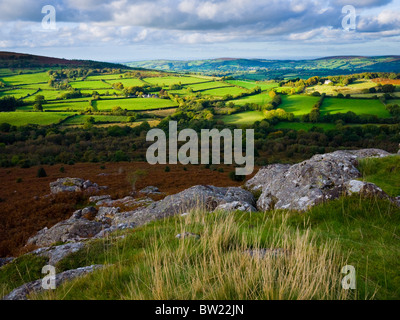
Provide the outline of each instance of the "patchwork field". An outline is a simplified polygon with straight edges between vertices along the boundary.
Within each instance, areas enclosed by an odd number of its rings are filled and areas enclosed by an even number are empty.
[[[252,124],[257,121],[262,121],[265,117],[262,111],[248,111],[244,112],[230,115],[222,117],[222,120],[226,123],[230,124],[243,125],[247,125]]]
[[[272,100],[268,94],[264,93],[256,95],[254,95],[230,101],[232,102],[236,105],[244,105],[250,103],[258,104],[259,105],[263,105],[271,101]]]
[[[177,105],[173,101],[165,99],[145,98],[135,98],[133,99],[121,99],[105,100],[101,100],[97,101],[97,107],[99,111],[111,110],[114,107],[121,107],[122,109],[133,110],[142,110],[159,109],[173,107]]]
[[[8,123],[15,126],[20,126],[28,124],[48,125],[56,123],[70,116],[74,115],[74,113],[44,112],[0,112],[0,123]]]
[[[313,105],[318,102],[320,98],[318,97],[309,96],[295,95],[287,96],[283,95],[282,98],[282,103],[279,107],[289,113],[293,113],[296,116],[300,116],[311,112]]]
[[[202,91],[202,95],[209,96],[219,97],[223,97],[227,95],[231,95],[234,96],[242,93],[247,92],[247,90],[236,87],[226,87],[222,88],[214,89]]]
[[[270,81],[234,80],[220,81],[220,78],[192,75],[168,75],[154,71],[144,71],[136,78],[126,78],[126,70],[118,74],[110,73],[96,74],[89,76],[83,81],[70,79],[69,85],[73,88],[81,91],[84,97],[64,100],[58,100],[61,96],[71,90],[61,90],[50,87],[48,72],[42,69],[21,71],[2,68],[0,72],[0,79],[9,89],[0,91],[0,98],[11,95],[18,99],[24,98],[25,105],[17,107],[18,114],[12,116],[8,114],[2,114],[0,121],[20,125],[32,123],[41,123],[45,124],[56,123],[67,114],[74,112],[88,112],[93,107],[92,112],[107,113],[116,107],[133,112],[151,111],[175,108],[185,100],[193,99],[191,89],[196,94],[201,94],[201,99],[220,100],[234,103],[238,108],[247,104],[255,104],[262,106],[272,101],[267,92],[274,88],[278,93],[293,88],[284,86],[280,87],[278,82]],[[326,98],[321,110],[321,114],[353,111],[357,114],[372,114],[384,118],[391,116],[380,101],[373,98],[375,94],[361,93],[363,89],[376,86],[376,82],[368,80],[360,80],[346,87],[338,87],[326,85],[316,86],[308,89],[336,95],[339,90],[351,91],[352,97],[356,96],[365,99],[344,99]],[[139,87],[151,85],[161,87],[173,96],[178,96],[180,100],[175,100],[151,98],[126,98],[121,90],[112,89],[112,84],[122,82],[124,88],[135,86]],[[282,102],[279,107],[289,113],[293,113],[296,117],[309,113],[314,105],[321,98],[303,94],[289,95],[281,94]],[[250,124],[265,118],[261,111],[249,111],[222,117],[225,122],[239,125]],[[52,115],[40,116],[40,113],[33,113],[36,95],[43,95],[47,102],[43,104],[44,111],[52,111]],[[109,118],[105,115],[96,115],[101,123],[126,123],[127,118],[123,116],[119,117],[110,114]],[[261,87],[263,93],[226,101],[228,95],[235,96],[249,92],[256,87]],[[86,114],[67,120],[68,124],[81,125],[87,119]],[[291,125],[299,129],[310,130],[310,125],[295,123]],[[100,95],[100,99],[91,103],[92,96],[95,91]],[[169,90],[173,84],[180,84],[183,89],[175,90]],[[400,99],[387,101],[392,104],[400,104]],[[158,94],[158,89],[146,91],[145,87],[143,91]],[[216,112],[217,117],[223,113],[223,107]],[[277,128],[283,127],[290,124],[279,124]],[[23,110],[30,113],[26,115],[22,115]],[[400,92],[394,92],[393,96],[400,95]],[[326,129],[327,124],[318,124]],[[234,108],[228,112],[238,111]],[[33,120],[36,116],[40,119]]]
[[[115,83],[119,83],[119,82],[123,84],[124,88],[138,86],[142,86],[147,84],[139,79],[116,79],[118,80],[112,80],[107,82],[111,84]]]
[[[236,88],[231,86],[230,85],[223,82],[218,82],[214,81],[212,82],[206,82],[198,84],[187,85],[186,88],[190,88],[189,87],[195,92],[202,91],[224,87],[225,88]]]
[[[14,75],[1,78],[0,77],[0,81],[1,81],[9,85],[13,85],[16,86],[26,84],[28,84],[47,83],[49,79],[49,75],[45,72],[42,72],[38,73],[26,74],[18,75]]]
[[[276,83],[270,83],[260,82],[250,81],[232,80],[227,80],[229,81],[224,81],[226,82],[233,85],[242,87],[248,89],[252,89],[256,87],[260,87],[263,91],[270,90],[277,87],[279,85]]]
[[[333,114],[340,113],[345,113],[351,111],[359,115],[364,114],[369,114],[376,115],[383,118],[386,118],[391,116],[389,112],[385,108],[385,107],[379,100],[365,99],[346,99],[330,98],[326,98],[323,103],[321,109],[321,114],[323,115],[329,112],[329,113]]]
[[[98,89],[110,89],[111,91],[112,87],[111,84],[106,83],[102,81],[76,81],[74,82],[70,82],[71,87],[78,89],[89,89],[93,90]]]
[[[208,78],[187,77],[171,76],[167,77],[160,77],[148,78],[142,79],[146,82],[154,85],[158,85],[164,87],[172,85],[181,83],[183,85],[198,83],[207,82],[211,80],[212,80],[212,78],[206,79]]]
[[[17,99],[28,96],[28,95],[32,95],[38,90],[32,89],[14,89],[16,90],[0,91],[0,98],[4,96],[13,96]]]

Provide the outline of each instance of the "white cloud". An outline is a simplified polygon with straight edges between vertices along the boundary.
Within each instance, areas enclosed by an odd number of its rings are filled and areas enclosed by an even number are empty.
[[[341,9],[344,4],[348,4],[349,0],[260,0],[256,1],[246,0],[113,0],[63,0],[53,1],[57,11],[58,30],[52,33],[39,32],[42,15],[41,10],[42,5],[48,4],[48,0],[14,0],[12,6],[8,0],[0,0],[0,48],[25,47],[75,46],[122,45],[141,44],[159,46],[165,45],[200,44],[243,42],[256,42],[333,43],[342,44],[389,38],[391,42],[399,33],[400,25],[400,0],[351,0],[352,4],[359,8],[358,28],[356,33],[347,33],[342,30],[341,23],[342,16]]]

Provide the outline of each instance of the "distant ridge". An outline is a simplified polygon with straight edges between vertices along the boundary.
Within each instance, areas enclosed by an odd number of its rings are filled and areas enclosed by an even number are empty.
[[[100,68],[127,68],[127,66],[120,64],[94,61],[90,60],[72,60],[28,54],[12,52],[0,51],[0,68],[26,68],[49,67],[77,67]]]
[[[394,55],[365,57],[365,56],[344,56],[334,56],[314,59],[290,60],[250,59],[225,57],[216,59],[183,61],[163,60],[143,61],[126,63],[132,67],[138,67],[162,71],[177,72],[201,73],[205,75],[218,76],[233,76],[239,78],[256,80],[271,79],[283,79],[300,77],[305,78],[315,76],[344,75],[347,74],[369,72],[400,72],[400,56]]]

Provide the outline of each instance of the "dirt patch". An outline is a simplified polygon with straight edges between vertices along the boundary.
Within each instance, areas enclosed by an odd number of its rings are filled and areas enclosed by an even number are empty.
[[[49,183],[64,177],[75,177],[90,180],[100,185],[109,186],[108,190],[102,192],[102,194],[109,194],[115,199],[122,198],[132,193],[132,187],[127,178],[131,173],[140,170],[141,176],[136,185],[136,189],[140,190],[150,185],[158,187],[166,195],[174,194],[196,185],[212,185],[222,187],[241,185],[245,182],[233,182],[227,174],[235,168],[228,166],[219,166],[214,169],[219,169],[224,172],[214,171],[202,165],[196,166],[169,165],[170,171],[166,173],[166,165],[152,166],[147,163],[107,163],[103,164],[83,163],[72,165],[65,165],[43,166],[47,174],[45,178],[36,178],[38,167],[24,169],[20,168],[0,168],[0,257],[10,255],[18,255],[29,237],[45,227],[50,227],[57,223],[70,217],[75,210],[87,205],[89,195],[81,194],[63,194],[52,197],[44,197],[50,193]],[[60,172],[61,167],[64,167],[64,173]],[[161,200],[159,196],[153,200]],[[254,174],[258,171],[254,169]]]

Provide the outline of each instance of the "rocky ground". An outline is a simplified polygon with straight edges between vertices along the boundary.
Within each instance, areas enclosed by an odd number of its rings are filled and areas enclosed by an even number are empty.
[[[367,149],[354,151],[337,151],[329,154],[317,155],[301,163],[293,165],[274,164],[263,168],[242,187],[219,187],[198,185],[158,201],[152,200],[149,196],[156,194],[160,195],[163,191],[154,186],[148,186],[139,192],[137,197],[128,196],[121,199],[112,199],[111,195],[92,196],[89,200],[94,205],[75,211],[69,219],[60,222],[50,228],[44,228],[28,240],[27,244],[36,246],[41,248],[29,253],[48,258],[50,265],[54,265],[70,254],[83,249],[90,239],[104,237],[117,230],[132,229],[152,221],[180,214],[184,215],[195,209],[203,209],[210,212],[222,210],[227,211],[243,211],[248,212],[281,209],[304,211],[322,202],[336,199],[343,195],[358,193],[362,196],[372,196],[387,199],[400,206],[400,197],[392,198],[376,185],[357,180],[362,176],[357,168],[358,159],[373,157],[385,157],[391,155],[385,151],[376,149]],[[50,193],[77,192],[88,190],[94,194],[107,190],[107,186],[100,186],[90,181],[77,178],[62,178],[50,183]],[[25,299],[28,293],[41,291],[40,282],[35,281],[14,290],[4,299]],[[68,271],[58,275],[57,282],[59,283],[94,270],[100,266],[90,266],[85,269]],[[0,266],[12,262],[11,258],[0,260]],[[185,234],[176,237],[197,236]],[[134,208],[134,210],[123,210],[127,207]],[[259,195],[258,200],[254,197]]]

